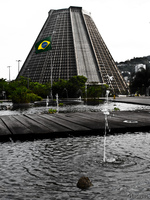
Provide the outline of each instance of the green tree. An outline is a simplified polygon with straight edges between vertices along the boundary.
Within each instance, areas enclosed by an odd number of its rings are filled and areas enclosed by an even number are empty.
[[[22,77],[22,75],[19,79],[15,80],[12,81],[8,83],[8,86],[7,91],[8,95],[11,95],[13,92],[14,90],[15,92],[16,88],[21,87],[26,87],[27,89],[28,85],[28,79],[26,77]]]
[[[48,97],[46,96],[49,95],[50,88],[50,84],[49,83],[45,84],[41,84],[37,82],[32,82],[31,79],[29,79],[25,77],[20,77],[19,79],[12,81],[9,83],[7,91],[10,96],[16,88],[21,87],[25,87],[29,89],[31,89],[29,90],[33,92],[31,93],[33,93],[44,98]]]
[[[5,98],[7,93],[6,93],[8,89],[8,84],[6,80],[7,79],[2,79],[4,78],[0,79],[0,98],[3,99]]]
[[[54,82],[53,85],[52,89],[53,91],[53,96],[57,94],[59,94],[57,95],[61,98],[65,97],[64,98],[68,97],[67,96],[65,90],[67,91],[67,85],[68,81],[66,80],[61,79],[57,82]]]
[[[131,93],[135,93],[137,92],[139,94],[146,94],[146,89],[149,85],[150,87],[150,71],[147,67],[145,71],[145,69],[143,69],[134,74],[132,74],[132,76],[130,84],[130,91]]]
[[[68,96],[71,97],[76,97],[74,98],[81,96],[83,96],[85,93],[85,84],[87,80],[87,78],[83,76],[73,76],[68,82],[67,86],[68,92]]]
[[[32,92],[44,98],[45,98],[49,95],[50,87],[48,84],[41,84],[37,82],[30,82],[29,87]]]
[[[93,83],[93,85],[89,85],[87,89],[87,96],[92,98],[96,98],[100,97],[105,96],[106,93],[106,89],[107,90],[109,86],[105,84],[103,85],[98,85]]]
[[[38,100],[42,100],[40,99],[42,98],[37,95],[33,93],[28,89],[24,86],[20,86],[22,87],[18,87],[11,93],[10,98],[11,98],[13,103],[26,103],[33,102]]]

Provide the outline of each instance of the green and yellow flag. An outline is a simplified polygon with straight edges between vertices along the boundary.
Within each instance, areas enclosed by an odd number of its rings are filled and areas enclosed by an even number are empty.
[[[35,44],[35,50],[36,54],[46,51],[51,50],[51,37],[48,37],[40,41]]]

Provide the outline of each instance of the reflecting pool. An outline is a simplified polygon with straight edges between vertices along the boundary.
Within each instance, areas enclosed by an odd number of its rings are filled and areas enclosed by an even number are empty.
[[[120,199],[124,200],[141,199],[150,199],[150,181],[149,177],[150,171],[150,133],[128,133],[121,135],[107,136],[106,151],[106,155],[108,162],[103,162],[104,138],[99,136],[58,138],[53,140],[49,139],[20,142],[21,141],[0,143],[0,182],[1,180],[0,196],[2,200],[18,200],[22,199],[29,200],[49,200],[102,200],[116,200]],[[84,105],[65,106],[59,107],[59,112],[84,112],[88,111],[95,112],[103,111],[105,108],[105,104],[101,104],[96,106]],[[51,108],[55,109],[57,108],[52,106],[46,107],[32,107],[27,109],[7,110],[1,110],[0,115],[9,115],[45,113]],[[111,112],[116,106],[120,111],[131,110],[150,110],[150,106],[145,106],[121,103],[117,103],[109,102],[108,108]],[[86,190],[79,189],[76,185],[80,177],[87,176],[91,181],[93,186]]]
[[[28,108],[15,109],[1,110],[0,111],[0,116],[3,115],[10,115],[27,114],[35,114],[48,113],[48,110],[52,108],[53,109],[57,109],[57,106],[46,106],[36,107],[32,106]],[[81,104],[77,105],[73,105],[59,106],[59,112],[63,113],[72,112],[87,112],[89,111],[94,112],[98,112],[104,110],[106,104],[92,105],[88,105]],[[109,111],[113,111],[115,107],[116,108],[119,108],[120,111],[124,111],[129,110],[127,111],[142,110],[150,110],[150,106],[140,105],[134,104],[120,103],[108,102],[108,106]],[[11,107],[13,105],[6,103],[3,104]]]
[[[124,200],[139,199],[150,199],[150,181],[149,177],[150,171],[150,133],[136,133],[132,134],[128,133],[126,134],[107,137],[107,155],[110,159],[113,158],[119,162],[111,163],[103,163],[103,137],[97,137],[93,136],[89,137],[79,137],[61,138],[53,140],[48,139],[42,140],[38,140],[31,142],[14,142],[1,143],[0,148],[0,177],[1,181],[0,196],[2,200],[10,199],[17,200],[23,199],[28,200],[34,200],[38,199],[43,200],[56,200],[54,199],[77,200],[84,199],[99,200],[103,199],[108,200],[116,200],[120,199]],[[88,176],[91,181],[93,186],[86,190],[82,190],[76,187],[78,179],[83,175]]]

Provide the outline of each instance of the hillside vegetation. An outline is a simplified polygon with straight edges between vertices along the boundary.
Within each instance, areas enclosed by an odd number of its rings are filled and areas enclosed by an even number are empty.
[[[116,62],[116,63],[120,71],[129,71],[130,73],[134,73],[135,69],[135,66],[138,64],[145,64],[149,69],[150,67],[150,56],[145,56],[147,57],[134,57],[133,59],[127,60],[123,62],[118,62],[120,63]]]

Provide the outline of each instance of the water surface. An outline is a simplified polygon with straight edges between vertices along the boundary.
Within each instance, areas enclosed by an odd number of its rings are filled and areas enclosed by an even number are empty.
[[[144,110],[150,110],[150,106],[140,105],[133,104],[121,103],[108,102],[108,106],[105,102],[104,104],[94,105],[86,105],[78,104],[80,105],[75,105],[59,106],[59,112],[63,113],[72,112],[99,112],[104,110],[106,106],[107,105],[107,109],[110,111],[113,111],[115,107],[116,108],[119,108],[120,111],[127,111]],[[52,108],[53,109],[57,109],[57,107],[55,106],[47,106],[35,107],[33,106],[29,108],[16,109],[0,110],[0,116],[3,115],[12,115],[29,114],[37,114],[48,113],[48,110]],[[8,105],[13,106],[9,103],[3,103],[4,105]]]
[[[128,133],[126,134],[107,137],[106,154],[107,158],[113,158],[117,161],[114,163],[103,163],[103,137],[99,137],[91,136],[92,137],[61,138],[53,140],[48,139],[42,140],[38,140],[31,142],[14,142],[1,143],[0,148],[0,182],[1,180],[0,196],[2,200],[10,199],[17,200],[23,199],[28,200],[37,200],[35,199],[46,200],[48,199],[53,200],[57,199],[74,200],[87,199],[96,200],[106,199],[109,200],[116,200],[120,199],[124,200],[139,199],[150,199],[150,181],[149,177],[150,173],[150,152],[149,148],[150,144],[150,133],[136,133],[132,134]],[[76,187],[78,179],[83,175],[89,177],[93,184],[93,186],[87,190],[82,190]]]

